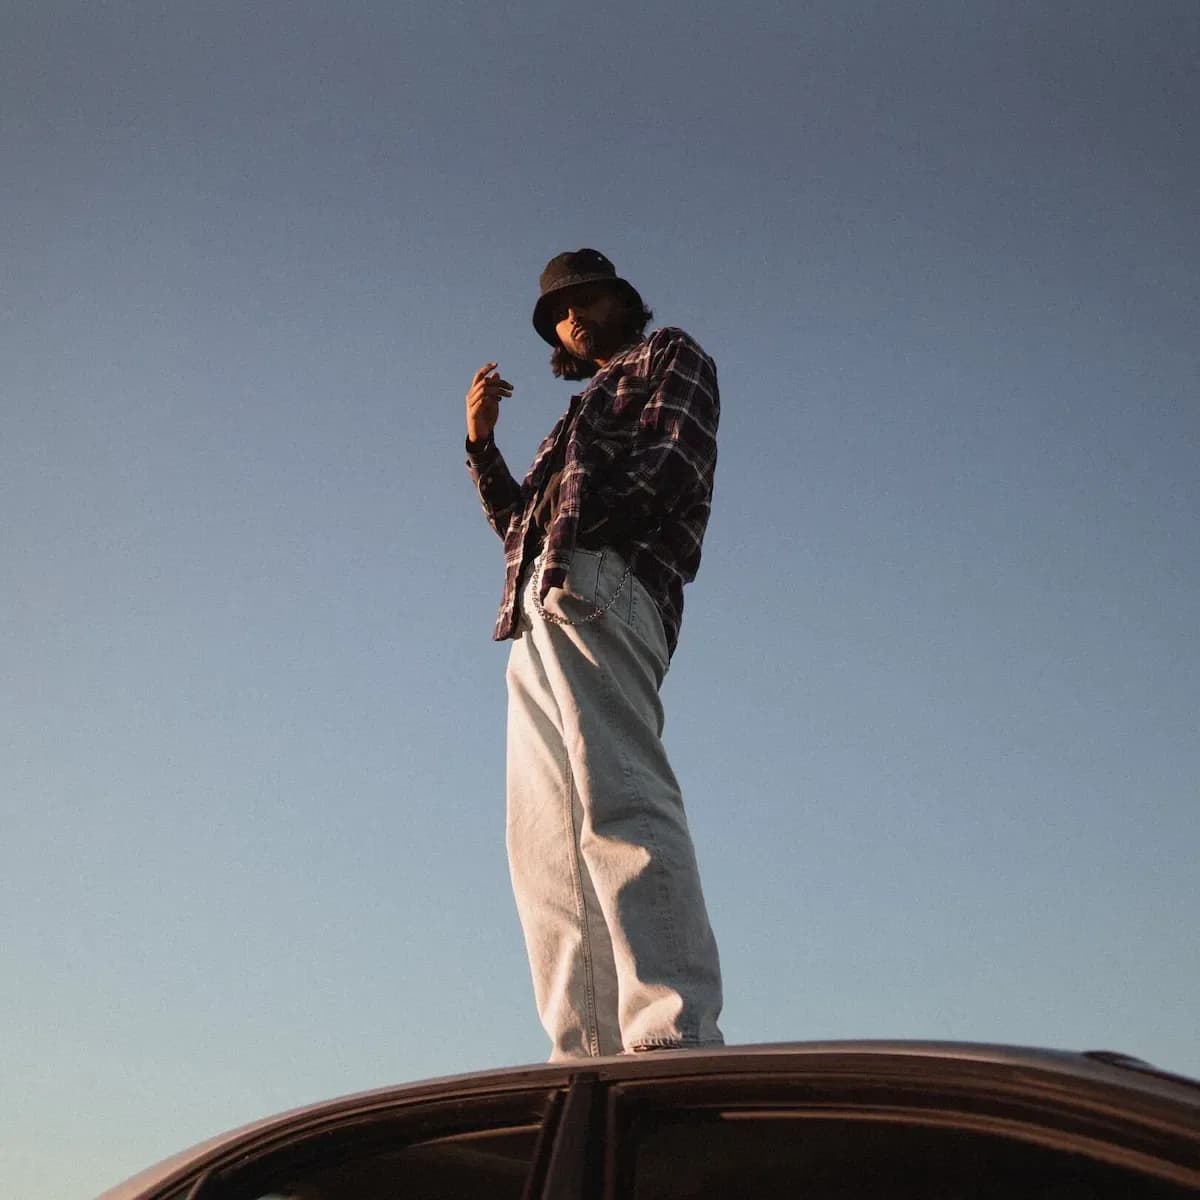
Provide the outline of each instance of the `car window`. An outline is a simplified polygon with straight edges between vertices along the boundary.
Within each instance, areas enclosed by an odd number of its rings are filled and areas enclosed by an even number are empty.
[[[259,1187],[256,1200],[395,1200],[400,1197],[425,1198],[452,1197],[520,1200],[536,1147],[538,1126],[526,1126],[444,1138],[363,1156],[342,1152],[331,1161],[282,1172],[265,1193]]]
[[[505,1096],[473,1101],[410,1106],[401,1111],[358,1115],[281,1137],[277,1131],[262,1148],[250,1147],[229,1164],[220,1165],[201,1189],[203,1200],[431,1200],[520,1200],[536,1156],[547,1115],[555,1109],[555,1095],[541,1091],[535,1095]]]
[[[635,1200],[714,1200],[738,1195],[763,1200],[1048,1200],[1179,1200],[1196,1192],[1079,1154],[993,1133],[897,1119],[844,1118],[802,1112],[706,1110],[644,1111],[631,1120],[622,1139],[624,1150],[615,1194]]]

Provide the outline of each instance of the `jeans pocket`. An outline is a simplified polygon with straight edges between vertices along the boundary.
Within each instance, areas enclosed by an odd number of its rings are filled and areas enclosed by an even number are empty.
[[[662,676],[665,677],[670,665],[670,656],[665,628],[661,613],[656,602],[644,585],[635,577],[631,577],[629,585],[633,590],[632,607],[635,617],[635,627],[639,635],[650,648],[659,662]]]
[[[606,549],[599,575],[599,594],[598,604],[631,628],[637,630],[637,600],[634,586],[636,581],[625,557],[615,550]]]
[[[573,552],[562,587],[552,588],[542,602],[547,614],[569,624],[574,624],[591,618],[597,610],[603,554],[599,552],[576,548]]]

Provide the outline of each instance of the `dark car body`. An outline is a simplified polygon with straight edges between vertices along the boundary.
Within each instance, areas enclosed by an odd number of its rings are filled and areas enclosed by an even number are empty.
[[[286,1113],[209,1140],[106,1192],[102,1200],[418,1200],[426,1198],[697,1200],[701,1197],[808,1197],[814,1200],[995,1198],[1173,1198],[1200,1195],[1200,1083],[1162,1073],[1125,1056],[941,1043],[855,1042],[743,1047],[633,1055],[480,1073],[358,1094]]]

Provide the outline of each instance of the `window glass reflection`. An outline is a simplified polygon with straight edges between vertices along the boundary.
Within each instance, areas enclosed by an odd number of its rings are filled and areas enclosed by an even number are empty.
[[[810,1113],[696,1111],[648,1114],[632,1122],[621,1195],[637,1200],[719,1200],[736,1195],[768,1200],[983,1200],[1180,1200],[1195,1192],[1073,1153],[992,1134],[896,1121],[826,1118]]]

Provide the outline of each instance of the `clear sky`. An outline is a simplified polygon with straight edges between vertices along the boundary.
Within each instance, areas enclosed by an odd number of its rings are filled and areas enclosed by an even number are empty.
[[[16,1200],[82,1200],[163,1155],[252,1117],[363,1087],[544,1058],[503,852],[503,648],[488,640],[502,581],[501,545],[484,522],[463,465],[463,394],[476,367],[493,358],[516,387],[496,434],[517,473],[568,401],[529,322],[539,272],[551,254],[589,244],[609,254],[665,322],[686,327],[718,361],[724,406],[714,516],[665,694],[668,744],[684,788],[725,970],[728,1040],[925,1037],[1121,1050],[1200,1076],[1200,404],[1199,7],[1192,1],[682,3],[26,2],[0,9],[0,1192]]]

